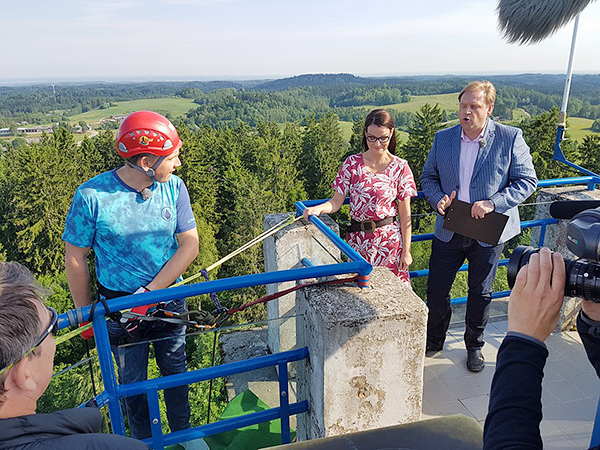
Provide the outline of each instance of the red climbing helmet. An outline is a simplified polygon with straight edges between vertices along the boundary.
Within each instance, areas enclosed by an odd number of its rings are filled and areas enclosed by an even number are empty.
[[[182,143],[175,128],[171,122],[160,114],[150,111],[137,111],[127,116],[121,124],[117,134],[116,145],[119,155],[125,158],[129,158],[137,154],[146,153],[164,157],[172,153],[181,148]]]

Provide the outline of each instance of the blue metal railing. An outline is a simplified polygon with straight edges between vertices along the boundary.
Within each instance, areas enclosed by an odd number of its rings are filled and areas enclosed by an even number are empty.
[[[281,418],[282,443],[290,443],[289,415],[308,411],[308,404],[306,400],[289,404],[287,363],[301,360],[308,357],[308,349],[304,347],[295,350],[259,357],[253,359],[182,373],[145,381],[122,385],[117,383],[109,339],[104,306],[99,303],[96,307],[96,311],[93,323],[99,361],[105,390],[95,398],[100,406],[108,406],[113,432],[117,434],[126,435],[125,427],[120,402],[120,398],[142,394],[147,394],[152,434],[152,438],[144,440],[152,448],[161,449],[165,446],[272,420]],[[279,388],[280,406],[263,411],[163,435],[157,391],[249,371],[277,365],[279,374]],[[107,301],[108,306],[112,312],[144,304],[166,301],[193,295],[225,290],[230,286],[263,284],[252,276],[246,276],[244,283],[234,278],[227,280],[216,280],[189,286],[167,289],[123,297]],[[59,329],[70,325],[66,312],[59,316]],[[79,309],[84,320],[89,319],[90,305]],[[290,276],[284,275],[282,279]]]
[[[350,270],[344,273],[357,273],[359,277],[367,278],[372,270],[372,265],[369,263],[355,250],[344,240],[323,223],[316,215],[310,215],[309,219],[322,233],[326,235],[337,248],[346,256],[351,260],[351,263],[341,263],[336,265],[347,267],[348,264],[355,264],[359,270]],[[299,201],[295,203],[296,211],[298,216],[302,215],[306,207],[308,207],[325,202],[326,200],[313,200],[309,201]],[[368,283],[364,283],[359,286],[364,287],[368,286]],[[344,203],[348,203],[350,199],[346,198]],[[322,268],[327,266],[318,266]]]
[[[567,160],[561,147],[561,143],[564,137],[565,129],[564,124],[558,124],[557,133],[555,139],[555,143],[553,155],[553,159],[562,163],[578,171],[588,175],[597,180],[593,182],[598,184],[598,174],[592,172],[585,168],[571,162]],[[591,187],[590,190],[595,188]]]

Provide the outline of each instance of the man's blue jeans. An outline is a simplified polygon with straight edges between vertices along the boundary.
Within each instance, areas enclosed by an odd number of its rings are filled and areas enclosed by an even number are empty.
[[[481,349],[484,344],[484,330],[489,318],[489,313],[491,302],[492,285],[504,244],[488,247],[483,247],[475,240],[455,233],[451,240],[446,243],[434,237],[429,265],[429,273],[427,289],[427,303],[429,310],[427,333],[427,347],[433,349],[442,348],[451,319],[451,307],[450,290],[460,267],[466,258],[469,262],[468,277],[468,296],[465,322],[466,324],[464,337],[467,350]]]
[[[118,367],[119,383],[124,384],[147,380],[149,346],[148,340],[152,340],[157,363],[162,376],[186,372],[185,331],[185,326],[158,322],[140,321],[138,342],[117,346],[111,346]],[[164,394],[167,412],[167,418],[171,431],[179,431],[190,427],[190,408],[188,396],[188,385],[165,389]],[[139,439],[151,437],[151,429],[146,394],[130,397],[126,397],[124,402],[132,437]],[[127,334],[118,323],[108,320],[108,328],[112,339],[124,338]],[[171,301],[165,309],[182,313],[185,309],[185,299]]]

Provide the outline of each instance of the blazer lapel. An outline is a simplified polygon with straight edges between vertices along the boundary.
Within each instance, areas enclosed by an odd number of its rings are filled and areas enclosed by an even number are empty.
[[[458,186],[459,182],[460,164],[461,142],[461,131],[462,129],[460,125],[457,125],[451,138],[450,154],[448,155],[448,159],[449,163],[448,168],[452,182],[451,184]]]
[[[482,142],[480,142],[480,147],[473,171],[472,175],[472,179],[474,179],[476,175],[483,165],[491,150],[495,136],[495,122],[488,118],[488,123],[482,140],[486,145],[481,146]]]

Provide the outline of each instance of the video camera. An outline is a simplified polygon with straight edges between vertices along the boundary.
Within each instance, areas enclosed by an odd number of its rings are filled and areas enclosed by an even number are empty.
[[[555,218],[562,219],[570,219],[567,225],[566,234],[567,248],[581,259],[565,259],[566,276],[565,291],[565,296],[583,298],[600,304],[600,201],[566,201],[553,203],[550,207],[550,215]],[[508,283],[511,290],[514,285],[517,274],[521,267],[527,264],[531,255],[540,251],[530,246],[518,246],[514,251],[509,260],[507,270]]]

